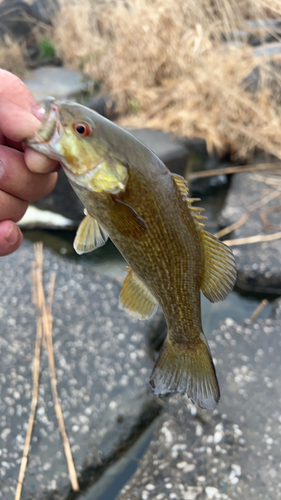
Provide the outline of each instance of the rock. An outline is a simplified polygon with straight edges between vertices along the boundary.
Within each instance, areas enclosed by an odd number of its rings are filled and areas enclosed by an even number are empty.
[[[277,55],[281,53],[281,44],[280,42],[276,42],[274,43],[270,43],[261,45],[255,48],[253,52],[253,57],[256,58],[267,56],[267,57],[271,57],[275,55]]]
[[[82,74],[76,71],[66,69],[61,67],[51,66],[46,66],[33,70],[31,73],[31,77],[23,80],[36,99],[43,105],[47,96],[52,96],[58,99],[77,99],[83,92],[87,91],[88,86]]]
[[[17,224],[22,229],[33,229],[37,228],[44,229],[74,229],[78,226],[75,222],[59,214],[46,210],[41,210],[31,205],[30,204],[27,210],[22,218]]]
[[[58,0],[36,0],[32,3],[31,7],[32,11],[34,17],[44,23],[52,25],[57,17],[60,7]]]
[[[273,241],[256,243],[232,247],[236,259],[238,272],[237,281],[237,286],[244,290],[266,293],[281,293],[281,239]],[[270,187],[258,179],[264,179],[269,180],[270,172],[266,171],[264,174],[244,173],[235,174],[232,179],[231,184],[219,222],[222,227],[227,226],[239,221],[249,207],[255,203],[261,201],[270,192],[274,192],[274,185]],[[231,238],[240,238],[258,235],[267,235],[281,230],[280,221],[280,195],[263,205],[250,212],[249,218],[242,226],[231,233]],[[267,227],[261,217],[269,222]],[[267,192],[263,193],[266,187]]]
[[[0,37],[6,34],[18,40],[19,40],[27,36],[35,25],[36,24],[36,20],[33,15],[32,7],[30,5],[23,1],[18,0],[14,1],[8,0],[4,0],[0,5]]]
[[[186,165],[188,157],[188,151],[186,147],[178,141],[174,134],[170,133],[166,133],[161,130],[153,130],[146,128],[129,128],[128,131],[139,140],[148,146],[163,162],[171,171],[183,175]]]
[[[115,120],[118,118],[118,114],[116,110],[116,104],[112,99],[110,95],[111,94],[100,94],[87,102],[87,107],[94,110],[102,116],[110,120]]]
[[[75,222],[76,227],[83,218],[84,216],[83,205],[75,193],[70,184],[63,170],[58,171],[58,180],[54,189],[49,195],[33,203],[34,206],[39,209],[51,211],[55,213],[60,214]]]
[[[42,22],[45,24],[52,24],[55,14],[59,8],[58,0],[37,0],[32,4],[19,0],[4,0],[0,5],[0,37],[6,34],[18,40],[25,38],[38,23],[38,21]]]
[[[222,39],[226,41],[232,40],[236,42],[242,42],[247,43],[253,46],[258,46],[267,42],[277,41],[280,39],[281,29],[281,23],[280,19],[259,19],[257,20],[248,20],[243,22],[241,30],[235,30],[231,32],[222,34]]]
[[[219,499],[275,500],[281,497],[281,486],[279,476],[280,453],[281,389],[279,378],[276,374],[280,372],[281,342],[280,328],[281,314],[281,300],[276,302],[273,316],[269,319],[252,322],[248,320],[238,323],[229,318],[222,323],[219,329],[213,332],[213,340],[210,344],[214,357],[221,388],[221,401],[214,412],[201,410],[192,405],[183,397],[172,397],[157,422],[154,437],[135,474],[116,499],[121,500],[183,500],[192,499],[196,500]]]
[[[44,280],[47,286],[52,271],[57,274],[53,305],[53,336],[59,395],[81,489],[95,481],[106,467],[123,453],[141,429],[151,422],[159,410],[148,388],[148,380],[152,364],[147,354],[146,337],[149,322],[139,322],[127,315],[118,305],[120,286],[116,281],[96,275],[91,269],[63,259],[46,250],[44,254]],[[33,250],[31,244],[26,243],[14,254],[1,258],[0,353],[0,453],[1,457],[0,474],[0,499],[14,498],[30,409],[32,390],[32,370],[36,325],[36,308],[31,302],[30,266],[33,259]],[[63,447],[53,406],[46,353],[43,349],[38,410],[32,437],[28,463],[21,500],[67,499],[70,494],[70,485]]]

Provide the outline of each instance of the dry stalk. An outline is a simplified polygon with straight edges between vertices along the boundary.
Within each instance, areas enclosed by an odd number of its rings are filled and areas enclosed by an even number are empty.
[[[38,400],[40,369],[40,358],[43,336],[42,320],[41,319],[40,310],[38,307],[37,320],[37,332],[35,346],[33,369],[33,390],[30,415],[28,425],[23,453],[15,496],[15,500],[20,500],[24,478],[28,460],[28,456],[37,406]],[[32,262],[32,266],[31,270],[32,276],[32,297],[33,303],[42,304],[42,297],[37,285],[38,281],[37,281],[40,274],[42,275],[42,261],[41,256],[42,248],[39,243],[34,245],[35,258],[36,260]]]
[[[216,238],[220,238],[244,225],[248,219],[251,212],[267,203],[271,200],[278,196],[280,196],[280,190],[274,190],[274,191],[270,193],[261,200],[257,202],[254,203],[247,208],[247,210],[240,219],[236,222],[215,233]]]
[[[269,168],[280,168],[281,165],[279,161],[278,163],[266,163],[249,165],[237,166],[228,167],[196,172],[189,174],[187,180],[191,180],[208,177],[221,175],[224,174],[232,174],[249,171],[261,170],[265,170]]]
[[[264,235],[260,234],[248,237],[229,240],[224,240],[224,243],[229,246],[238,246],[247,244],[251,244],[263,242],[268,242],[280,239],[281,237],[281,231],[268,235]]]
[[[252,314],[250,318],[252,321],[256,319],[262,311],[268,304],[269,303],[267,299],[263,299],[265,300],[262,300],[258,307],[256,309]]]
[[[40,368],[40,357],[43,340],[46,342],[51,378],[51,383],[54,405],[64,446],[69,472],[71,484],[74,491],[79,491],[79,486],[73,460],[70,446],[65,427],[64,421],[57,390],[57,381],[56,376],[52,337],[52,316],[51,312],[55,281],[55,274],[51,275],[49,291],[48,304],[47,306],[43,286],[43,246],[41,242],[34,245],[35,262],[32,263],[32,300],[37,306],[37,335],[35,349],[33,375],[33,392],[31,408],[23,455],[19,473],[18,482],[15,495],[15,500],[20,500],[25,473],[27,465],[29,451],[38,400]]]

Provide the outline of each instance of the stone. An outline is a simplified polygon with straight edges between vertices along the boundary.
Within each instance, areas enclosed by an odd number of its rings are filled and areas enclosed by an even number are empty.
[[[214,358],[221,389],[221,400],[216,410],[212,412],[195,407],[184,397],[178,396],[170,397],[167,405],[157,421],[153,438],[135,474],[119,494],[117,500],[195,499],[202,500],[206,498],[232,500],[238,499],[257,500],[275,500],[281,497],[281,486],[279,476],[281,457],[280,447],[281,435],[281,388],[279,379],[281,350],[281,299],[275,302],[272,315],[269,319],[252,321],[248,319],[238,322],[228,317],[213,334],[210,345]],[[218,431],[222,436],[218,443],[216,438]]]
[[[266,293],[281,293],[281,239],[273,241],[256,243],[238,246],[232,245],[232,249],[237,263],[237,286],[242,290]],[[277,170],[271,172],[268,170],[264,172],[235,174],[232,178],[231,185],[219,220],[221,228],[238,222],[252,204],[258,203],[274,190],[274,183],[270,186],[264,182],[271,176],[275,179],[278,187],[278,181]],[[257,235],[268,235],[281,230],[280,219],[280,196],[276,190],[277,196],[263,205],[250,212],[248,220],[240,227],[231,233],[231,238],[242,238]],[[229,234],[225,237],[229,240]]]
[[[56,13],[60,9],[57,0],[36,0],[33,4],[20,0],[5,0],[0,3],[0,37],[6,34],[15,39],[20,40],[26,37],[38,23],[38,21],[45,24],[52,24]]]
[[[77,99],[84,92],[88,90],[88,85],[83,76],[80,72],[67,69],[62,67],[50,66],[45,66],[33,70],[30,77],[23,80],[38,102],[39,101],[44,107],[45,98],[48,96],[52,96],[58,99]]]
[[[187,148],[171,133],[167,133],[160,130],[153,130],[146,128],[129,128],[128,131],[139,140],[148,146],[163,162],[171,171],[183,175],[188,158],[189,153]]]
[[[47,196],[37,201],[32,204],[37,208],[43,210],[47,210],[64,216],[73,221],[75,227],[77,227],[79,223],[84,217],[84,209],[83,205],[80,200],[75,193],[62,169],[58,173],[58,180],[55,187],[51,193]]]
[[[281,53],[281,44],[280,42],[277,42],[273,43],[269,43],[260,45],[256,47],[253,51],[253,57],[255,58],[266,57],[264,56],[271,57],[277,55]]]
[[[152,365],[148,355],[146,333],[149,322],[139,322],[127,315],[119,306],[120,285],[114,280],[96,275],[90,267],[71,262],[45,249],[44,254],[44,282],[47,288],[51,272],[57,273],[53,304],[53,338],[59,395],[66,427],[72,450],[81,491],[95,481],[109,464],[114,462],[129,447],[129,443],[154,419],[160,408],[149,390],[148,381]],[[33,257],[33,246],[26,242],[17,252],[0,260],[1,275],[0,332],[0,500],[14,497],[27,427],[32,393],[32,370],[36,329],[36,307],[32,304],[30,270]],[[71,489],[64,452],[53,405],[46,352],[44,348],[41,358],[41,374],[38,406],[21,500],[69,499]]]

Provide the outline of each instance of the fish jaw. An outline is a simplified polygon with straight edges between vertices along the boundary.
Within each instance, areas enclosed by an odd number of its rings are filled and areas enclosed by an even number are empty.
[[[59,119],[58,118],[58,102],[52,97],[47,97],[45,103],[45,109],[46,111],[42,122],[32,138],[25,140],[25,143],[32,149],[51,158],[61,162],[63,161],[63,153],[59,142],[62,134],[62,127]]]

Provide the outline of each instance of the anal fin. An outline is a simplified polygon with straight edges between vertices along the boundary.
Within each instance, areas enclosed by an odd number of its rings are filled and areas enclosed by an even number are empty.
[[[202,408],[209,409],[214,409],[218,404],[220,397],[220,392],[215,370],[207,342],[202,331],[199,340],[194,348],[188,348],[186,344],[178,344],[172,340],[168,334],[161,351],[157,362],[153,370],[150,380],[150,386],[155,396],[163,396],[169,393],[176,393],[187,394],[191,401]]]
[[[140,320],[145,320],[152,316],[156,310],[158,304],[156,300],[150,292],[134,273],[130,267],[128,267],[128,274],[124,282],[122,289],[120,293],[120,303],[126,312],[131,315]]]
[[[80,255],[84,253],[90,252],[104,245],[108,239],[108,235],[105,230],[101,227],[95,219],[88,214],[87,210],[84,211],[86,217],[82,221],[79,226],[76,234],[73,246],[76,252]]]

